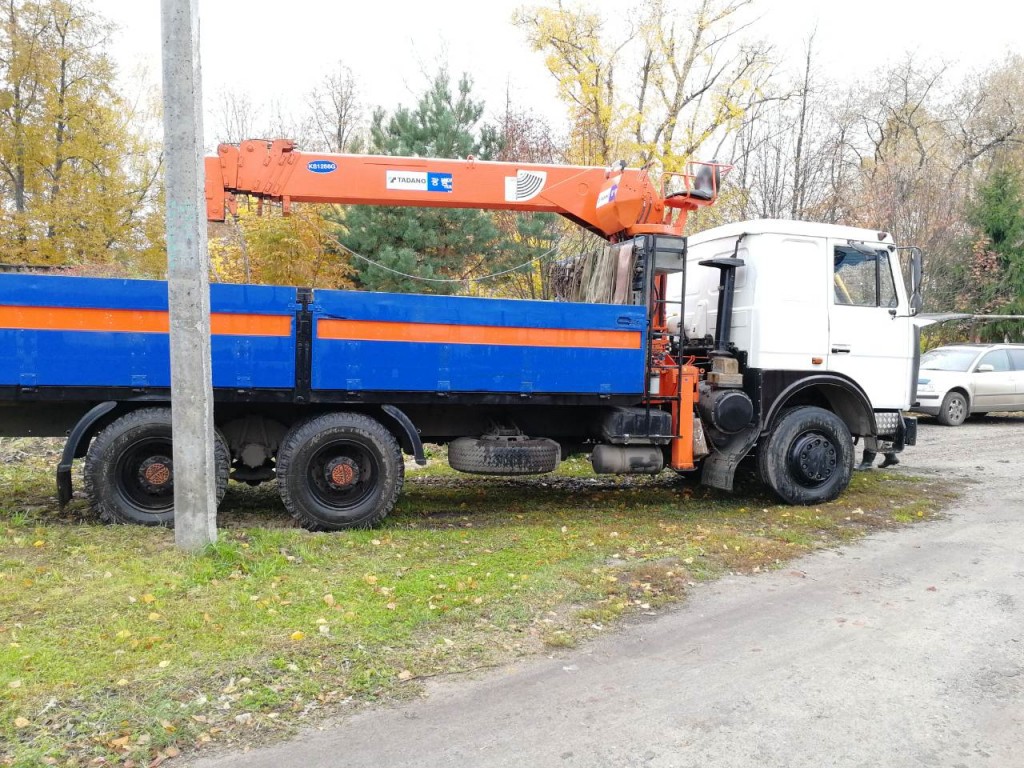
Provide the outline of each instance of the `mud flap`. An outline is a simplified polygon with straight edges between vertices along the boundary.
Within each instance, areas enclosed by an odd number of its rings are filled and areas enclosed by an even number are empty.
[[[732,491],[735,472],[741,462],[756,444],[759,432],[755,429],[731,436],[722,446],[715,445],[711,454],[703,460],[701,480],[703,485],[727,491]]]

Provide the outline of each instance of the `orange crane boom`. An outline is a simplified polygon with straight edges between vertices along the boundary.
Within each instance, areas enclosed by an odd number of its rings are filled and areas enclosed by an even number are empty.
[[[558,213],[611,241],[639,234],[682,234],[688,212],[715,202],[721,178],[728,167],[713,163],[692,163],[683,174],[666,174],[664,186],[675,185],[677,192],[657,192],[646,170],[545,164],[389,156],[355,155],[299,152],[291,140],[247,140],[238,145],[221,144],[215,157],[205,158],[207,219],[222,222],[227,212],[237,211],[237,195],[246,195],[281,203],[286,213],[294,202],[464,208]]]

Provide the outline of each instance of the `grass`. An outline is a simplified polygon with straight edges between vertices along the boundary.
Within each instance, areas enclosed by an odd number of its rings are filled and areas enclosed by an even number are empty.
[[[380,530],[317,535],[292,527],[272,486],[232,486],[221,510],[219,542],[199,557],[176,551],[171,530],[98,525],[80,499],[60,514],[53,500],[52,478],[59,447],[54,441],[0,440],[0,710],[0,766],[110,764],[146,766],[210,742],[259,741],[356,705],[417,694],[422,678],[501,664],[520,656],[570,648],[627,615],[648,613],[682,598],[692,585],[727,572],[754,572],[778,567],[797,555],[884,528],[928,518],[951,497],[944,488],[891,472],[859,473],[842,500],[815,508],[782,507],[747,479],[733,496],[698,488],[669,475],[621,480],[593,476],[584,460],[569,460],[556,475],[527,479],[455,477],[436,457],[428,469],[410,473],[399,507]]]

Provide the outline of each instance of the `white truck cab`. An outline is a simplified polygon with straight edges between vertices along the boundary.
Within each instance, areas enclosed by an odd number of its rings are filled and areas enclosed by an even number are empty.
[[[914,401],[920,333],[912,321],[920,305],[920,257],[915,249],[899,249],[888,233],[845,226],[786,220],[756,220],[718,227],[688,237],[686,272],[669,280],[667,301],[684,301],[679,331],[692,342],[718,343],[716,335],[722,333],[743,377],[743,388],[754,402],[758,435],[749,437],[750,447],[767,445],[781,417],[797,408],[815,408],[836,415],[852,435],[863,439],[867,448],[896,451],[914,442],[916,423],[902,414]],[[803,454],[793,445],[773,447],[799,476]],[[791,498],[766,477],[772,487],[790,501],[815,503],[835,493],[805,493],[799,486]],[[731,300],[722,300],[721,292],[728,291],[727,271],[733,272]],[[904,285],[903,264],[911,276],[912,287]],[[817,476],[812,472],[806,486],[815,486]],[[842,450],[839,464],[850,461]],[[705,482],[715,484],[705,469]]]

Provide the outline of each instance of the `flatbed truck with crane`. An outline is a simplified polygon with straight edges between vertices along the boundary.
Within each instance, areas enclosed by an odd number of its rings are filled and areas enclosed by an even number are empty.
[[[912,286],[904,287],[895,245],[888,233],[796,222],[748,222],[684,237],[687,214],[716,202],[724,167],[693,163],[682,174],[666,174],[658,190],[646,170],[485,161],[303,153],[291,141],[251,141],[221,146],[205,165],[208,219],[223,221],[242,195],[279,203],[286,213],[296,203],[449,207],[557,213],[606,239],[615,252],[617,305],[221,284],[210,286],[217,488],[222,497],[229,479],[252,484],[275,480],[287,510],[309,530],[376,526],[391,512],[403,486],[405,454],[424,464],[423,442],[447,444],[449,464],[462,472],[513,475],[551,472],[569,452],[588,451],[597,473],[695,473],[709,486],[731,490],[736,467],[748,456],[756,456],[761,479],[787,504],[817,504],[837,497],[851,481],[854,438],[897,452],[915,441],[916,422],[902,412],[912,403],[917,347],[911,318],[920,305],[920,257],[908,259]],[[173,525],[167,282],[26,274],[0,274],[0,435],[67,436],[57,473],[58,500],[72,499],[72,462],[83,459],[84,493],[106,522]]]

